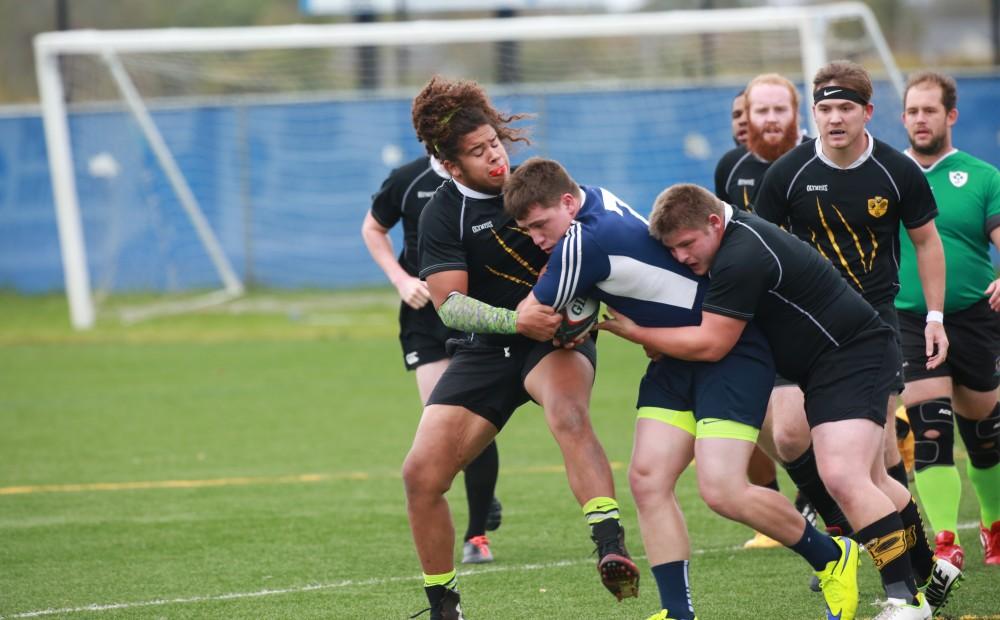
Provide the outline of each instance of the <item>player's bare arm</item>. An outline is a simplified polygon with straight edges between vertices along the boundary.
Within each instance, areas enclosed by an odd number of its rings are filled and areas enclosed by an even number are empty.
[[[985,292],[989,297],[989,303],[992,310],[996,312],[1000,310],[1000,279],[995,279],[987,288]],[[1000,251],[1000,228],[994,228],[990,233],[990,237],[993,244]]]
[[[641,327],[627,317],[609,307],[611,316],[598,324],[598,329],[602,329],[643,346],[647,351],[652,350],[674,358],[692,361],[717,362],[730,352],[742,333],[746,325],[745,321],[709,312],[702,312],[702,323],[697,326],[669,328],[651,328]]]
[[[912,229],[906,229],[915,249],[919,275],[929,313],[925,329],[926,354],[928,359],[926,368],[931,369],[938,367],[947,357],[949,343],[941,318],[944,305],[945,279],[945,258],[941,241],[935,223],[931,221]],[[937,314],[932,315],[936,310]]]
[[[388,236],[389,230],[380,224],[369,211],[366,216],[362,226],[362,236],[369,253],[396,289],[402,301],[414,309],[420,309],[431,299],[426,283],[407,273],[399,263],[394,253],[391,240]]]

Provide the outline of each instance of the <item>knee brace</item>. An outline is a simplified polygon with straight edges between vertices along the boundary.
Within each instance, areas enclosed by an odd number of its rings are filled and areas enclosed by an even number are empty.
[[[985,469],[1000,464],[1000,404],[996,404],[990,416],[980,421],[968,420],[960,416],[956,416],[959,430],[966,447],[972,466],[978,469]]]
[[[954,443],[954,431],[952,406],[949,398],[941,397],[916,404],[906,409],[910,424],[914,433],[914,469],[918,472],[929,466],[938,465],[954,465],[953,447]],[[927,432],[936,432],[937,437],[928,437]]]

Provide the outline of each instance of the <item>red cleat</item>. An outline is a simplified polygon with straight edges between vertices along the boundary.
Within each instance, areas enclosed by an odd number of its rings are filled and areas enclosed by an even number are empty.
[[[955,533],[947,530],[942,530],[935,535],[935,546],[934,557],[945,560],[959,569],[963,569],[964,563],[964,551],[961,546],[955,543]]]
[[[982,543],[984,551],[984,560],[985,564],[995,566],[1000,566],[1000,521],[994,522],[989,530],[980,525],[980,539]]]

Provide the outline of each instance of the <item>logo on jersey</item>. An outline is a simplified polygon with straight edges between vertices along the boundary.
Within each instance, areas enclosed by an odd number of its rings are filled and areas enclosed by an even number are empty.
[[[436,192],[436,190],[426,191],[418,190],[417,195],[418,198],[429,198],[433,196]]]
[[[752,179],[745,179],[741,178],[737,180],[737,186],[755,186],[755,179],[751,178]]]
[[[959,188],[965,185],[968,179],[968,173],[961,171],[953,171],[949,173],[949,178],[951,182],[954,187]]]
[[[825,192],[828,191],[828,187],[827,183],[822,185],[806,185],[806,192],[814,192],[821,191]]]
[[[867,204],[869,214],[876,218],[882,217],[887,211],[888,207],[888,200],[880,196],[876,196],[876,197],[868,199]]]
[[[481,224],[471,226],[472,233],[478,233],[484,230],[493,229],[493,221],[488,221]]]

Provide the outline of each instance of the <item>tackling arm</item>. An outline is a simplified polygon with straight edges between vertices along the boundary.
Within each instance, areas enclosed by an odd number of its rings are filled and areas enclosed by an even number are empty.
[[[561,316],[552,309],[537,302],[523,301],[517,310],[494,306],[468,296],[468,276],[465,271],[455,270],[435,273],[427,276],[427,283],[440,318],[445,325],[453,329],[474,333],[520,334],[539,341],[551,340],[561,321]]]
[[[710,312],[702,312],[702,323],[697,326],[666,328],[641,327],[623,315],[609,308],[612,316],[599,323],[598,328],[614,333],[619,336],[653,350],[674,358],[692,361],[717,362],[728,354],[739,339],[746,325],[746,321]]]

